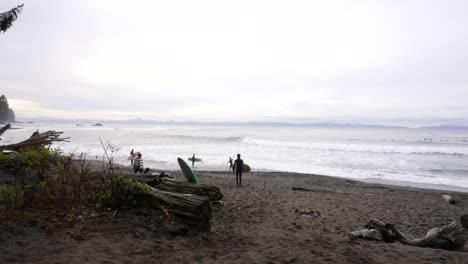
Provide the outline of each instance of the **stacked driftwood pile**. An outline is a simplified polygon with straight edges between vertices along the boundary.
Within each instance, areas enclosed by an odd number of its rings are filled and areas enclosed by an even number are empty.
[[[127,173],[126,176],[143,183],[149,187],[145,194],[144,202],[151,208],[164,208],[173,219],[179,232],[185,232],[182,230],[195,230],[208,231],[210,228],[210,221],[212,213],[212,204],[221,200],[223,196],[218,187],[210,185],[200,184],[195,184],[182,181],[178,181],[168,178],[161,178],[157,176],[149,174],[133,174]]]
[[[21,142],[13,144],[0,146],[0,151],[7,150],[13,151],[17,151],[26,148],[31,148],[50,145],[55,142],[68,141],[69,138],[62,138],[60,137],[63,132],[47,131],[42,133],[36,132],[29,138]],[[9,123],[0,129],[0,136],[6,131],[12,127]]]

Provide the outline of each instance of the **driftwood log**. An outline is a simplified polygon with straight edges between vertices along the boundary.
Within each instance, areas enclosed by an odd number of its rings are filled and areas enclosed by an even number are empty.
[[[8,150],[17,151],[24,148],[30,148],[49,145],[55,142],[68,141],[69,138],[60,138],[61,134],[64,132],[48,131],[47,132],[41,133],[36,134],[25,140],[21,142],[9,145],[0,146],[0,151],[3,150]]]
[[[6,132],[7,130],[11,128],[11,124],[8,124],[6,125],[0,129],[0,136]]]
[[[394,225],[386,223],[376,219],[371,219],[366,226],[367,229],[350,232],[348,235],[351,240],[356,239],[378,240],[392,243],[398,241],[404,244],[422,247],[424,247],[460,251],[464,251],[465,244],[468,240],[468,214],[466,215],[462,215],[459,220],[456,220],[451,223],[441,227],[430,229],[423,238],[411,238],[400,231],[396,229]]]
[[[218,201],[222,199],[223,195],[220,190],[217,186],[202,184],[195,184],[187,182],[180,182],[172,180],[167,180],[163,179],[160,184],[153,187],[160,190],[173,192],[188,193],[200,196],[204,196],[208,197],[212,201]]]
[[[209,198],[205,196],[200,196],[192,194],[169,192],[157,189],[148,185],[148,191],[145,191],[143,199],[146,204],[151,208],[157,208],[161,209],[167,213],[169,217],[173,217],[174,222],[178,223],[179,227],[177,232],[181,232],[180,229],[206,231],[210,230],[211,208],[211,202]]]
[[[218,187],[216,186],[204,184],[195,184],[183,181],[179,181],[171,179],[164,178],[160,178],[157,176],[149,174],[142,174],[124,173],[124,175],[137,181],[147,184],[152,187],[159,190],[164,191],[170,192],[179,193],[191,194],[199,196],[204,196],[208,197],[212,201],[218,201],[222,199],[223,195]]]
[[[148,186],[149,190],[145,192],[145,196],[142,200],[151,208],[163,207],[171,217],[174,217],[174,222],[178,223],[178,227],[176,233],[185,233],[180,229],[190,230],[209,231],[212,208],[212,202],[222,199],[223,195],[218,187],[204,184],[197,184],[165,178],[160,178],[159,176],[150,174],[136,174],[123,172],[125,176],[137,181],[141,182]]]

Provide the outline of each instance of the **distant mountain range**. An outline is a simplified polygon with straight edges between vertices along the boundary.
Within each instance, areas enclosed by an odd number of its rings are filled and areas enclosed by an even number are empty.
[[[33,122],[46,123],[71,124],[84,125],[90,125],[98,123],[106,124],[143,124],[166,125],[194,125],[227,126],[279,126],[302,127],[322,127],[345,128],[390,128],[399,129],[408,128],[410,127],[386,125],[372,124],[348,123],[322,122],[320,123],[302,123],[280,122],[213,122],[191,121],[176,121],[168,120],[170,121],[148,120],[140,119],[118,120],[106,120],[70,119],[39,118],[38,118],[23,119],[29,123]],[[430,126],[420,127],[416,129],[449,130],[468,130],[468,126],[452,125],[441,125],[437,126]]]
[[[421,127],[420,129],[444,130],[468,130],[468,126],[450,125],[441,125],[437,126],[433,126]]]

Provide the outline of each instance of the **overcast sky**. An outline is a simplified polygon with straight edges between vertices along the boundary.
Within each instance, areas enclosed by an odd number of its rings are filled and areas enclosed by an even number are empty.
[[[128,119],[135,118],[165,120],[233,121],[347,122],[414,125],[425,124],[468,124],[468,0],[446,0],[324,1],[240,1],[206,1],[24,0],[24,11],[10,30],[0,36],[0,94],[5,94],[19,119],[38,117],[109,119]],[[0,11],[6,11],[23,2],[14,0],[0,0]]]

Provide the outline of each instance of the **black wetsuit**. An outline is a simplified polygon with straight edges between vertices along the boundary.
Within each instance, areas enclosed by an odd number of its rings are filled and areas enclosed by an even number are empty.
[[[241,186],[242,178],[241,180],[242,176],[243,160],[239,158],[237,159],[236,159],[234,163],[236,170],[236,180],[237,186]]]
[[[235,172],[234,169],[233,162],[232,158],[230,158],[228,163],[230,164],[230,170],[231,168],[233,172]]]

